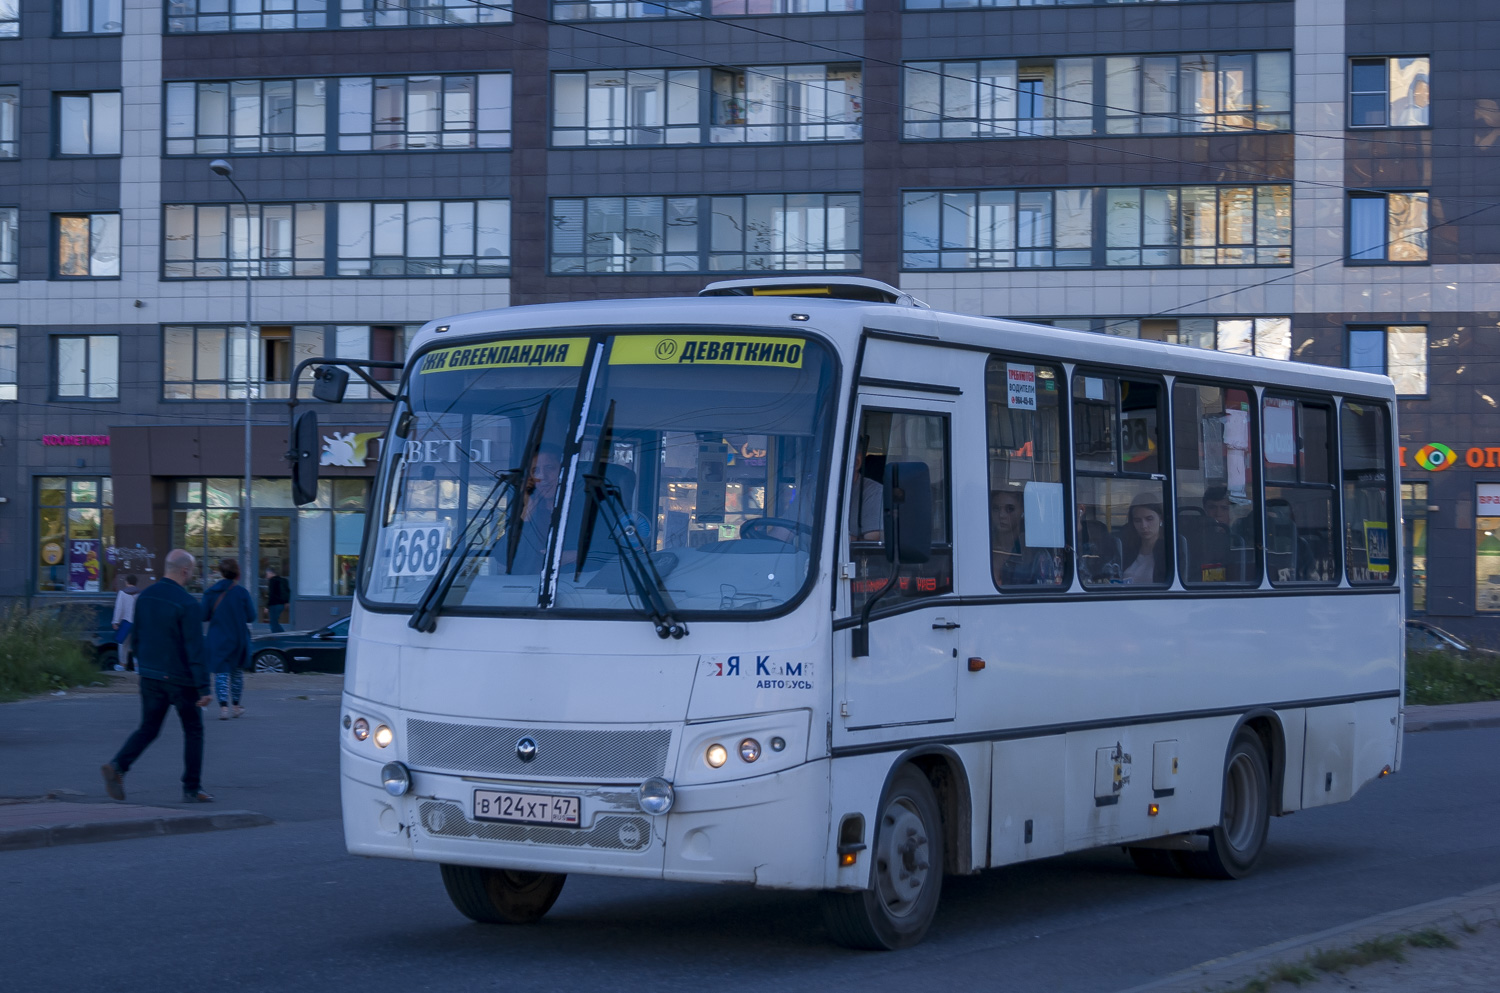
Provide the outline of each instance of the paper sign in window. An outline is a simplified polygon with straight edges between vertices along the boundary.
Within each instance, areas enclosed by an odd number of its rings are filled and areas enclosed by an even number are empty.
[[[1007,364],[1007,406],[1012,409],[1037,410],[1036,394],[1036,367],[1032,365]]]
[[[1065,536],[1066,512],[1063,497],[1062,483],[1034,482],[1027,483],[1023,494],[1025,529],[1025,544],[1030,548],[1062,548],[1066,545]]]
[[[1295,403],[1268,398],[1263,412],[1265,441],[1265,463],[1273,465],[1296,465]]]

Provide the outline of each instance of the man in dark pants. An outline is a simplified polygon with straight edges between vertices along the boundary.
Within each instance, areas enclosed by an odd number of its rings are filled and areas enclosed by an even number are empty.
[[[267,606],[270,629],[274,634],[285,631],[279,620],[289,603],[290,593],[288,581],[277,573],[274,567],[268,566],[265,571],[265,577],[268,585],[267,594]]]
[[[214,798],[200,788],[204,736],[201,709],[212,702],[203,633],[203,615],[199,601],[182,588],[196,573],[195,557],[183,549],[173,549],[164,560],[164,577],[137,596],[133,631],[142,705],[142,722],[113,759],[101,768],[107,792],[115,800],[124,800],[123,776],[159,733],[168,710],[175,707],[184,732],[183,802],[210,802]]]

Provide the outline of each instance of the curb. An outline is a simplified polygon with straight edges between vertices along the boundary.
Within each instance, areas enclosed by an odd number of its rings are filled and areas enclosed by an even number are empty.
[[[1409,722],[1405,725],[1405,732],[1410,733],[1433,731],[1445,731],[1500,727],[1500,717],[1490,717],[1488,718],[1448,720],[1415,721]]]
[[[1203,963],[1159,980],[1130,988],[1120,993],[1210,993],[1214,990],[1240,986],[1258,977],[1273,962],[1295,962],[1311,951],[1347,948],[1375,938],[1437,926],[1452,924],[1461,919],[1472,923],[1500,919],[1500,884],[1485,887],[1457,897],[1442,899],[1373,916],[1356,922]]]
[[[233,810],[216,813],[193,814],[168,811],[158,815],[116,821],[64,823],[0,829],[0,851],[9,851],[157,836],[191,834],[269,825],[275,823],[269,816],[249,811]]]

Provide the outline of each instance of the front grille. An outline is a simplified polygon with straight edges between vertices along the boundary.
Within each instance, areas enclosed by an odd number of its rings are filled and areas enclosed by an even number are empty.
[[[408,760],[414,769],[501,778],[553,778],[577,780],[634,782],[664,773],[671,739],[671,730],[639,730],[568,729],[466,724],[420,720],[407,721]],[[526,736],[536,741],[534,760],[524,763],[517,755],[517,742]]]
[[[566,847],[627,851],[640,851],[650,846],[651,826],[647,817],[607,814],[599,816],[591,827],[585,829],[548,826],[471,821],[458,804],[442,801],[423,801],[419,807],[422,826],[433,836],[455,838],[470,838]]]

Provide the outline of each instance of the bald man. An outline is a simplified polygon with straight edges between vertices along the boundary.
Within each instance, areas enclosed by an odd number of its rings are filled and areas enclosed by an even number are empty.
[[[201,776],[204,737],[201,710],[212,702],[203,633],[203,615],[199,601],[184,589],[196,572],[195,556],[183,549],[174,549],[165,557],[163,578],[137,595],[134,629],[142,708],[141,723],[114,758],[101,769],[107,792],[115,800],[124,800],[123,776],[158,735],[168,711],[175,708],[184,733],[183,803],[211,802],[214,798],[202,789]]]

